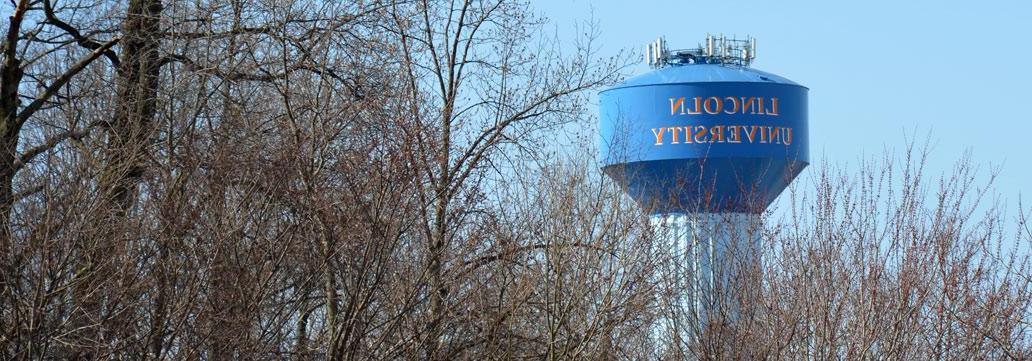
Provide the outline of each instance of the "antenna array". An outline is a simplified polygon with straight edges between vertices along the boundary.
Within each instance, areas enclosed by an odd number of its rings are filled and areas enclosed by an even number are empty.
[[[645,46],[645,61],[651,68],[660,68],[671,65],[700,64],[725,64],[743,66],[749,66],[755,58],[756,50],[756,39],[748,36],[744,39],[738,39],[734,37],[727,38],[722,34],[718,36],[707,34],[706,42],[693,49],[686,49],[668,50],[664,37],[660,37]]]

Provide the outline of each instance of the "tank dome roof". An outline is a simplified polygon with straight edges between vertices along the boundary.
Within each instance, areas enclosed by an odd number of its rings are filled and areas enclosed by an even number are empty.
[[[630,78],[625,81],[603,91],[632,87],[669,84],[728,82],[749,82],[774,83],[799,86],[801,85],[781,76],[747,67],[723,64],[688,64],[668,66]]]

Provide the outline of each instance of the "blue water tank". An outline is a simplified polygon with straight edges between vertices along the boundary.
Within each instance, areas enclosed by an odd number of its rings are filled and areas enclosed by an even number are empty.
[[[622,186],[627,193],[653,214],[714,212],[761,213],[809,163],[807,88],[785,78],[737,64],[686,63],[668,65],[625,81],[600,93],[600,156],[604,172]]]

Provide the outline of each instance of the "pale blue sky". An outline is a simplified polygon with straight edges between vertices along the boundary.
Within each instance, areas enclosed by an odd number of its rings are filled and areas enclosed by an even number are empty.
[[[985,172],[991,165],[1002,168],[995,187],[1013,212],[1020,192],[1027,206],[1032,202],[1032,90],[1032,2],[1028,1],[769,1],[571,1],[534,1],[535,8],[550,19],[562,38],[574,37],[574,24],[593,18],[601,28],[601,55],[614,54],[624,49],[640,52],[644,44],[663,34],[671,48],[695,47],[708,33],[750,35],[758,39],[757,58],[752,67],[789,78],[810,88],[810,135],[812,160],[855,164],[862,155],[881,155],[884,149],[901,150],[908,138],[923,140],[930,134],[934,158],[928,168],[935,176],[950,169],[954,161],[968,149]],[[643,63],[628,69],[631,76],[649,71]]]

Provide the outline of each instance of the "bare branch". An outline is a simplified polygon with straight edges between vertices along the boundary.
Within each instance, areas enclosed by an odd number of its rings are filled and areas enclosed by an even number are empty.
[[[80,31],[74,27],[58,18],[55,13],[52,4],[52,0],[43,0],[43,8],[46,16],[47,22],[63,30],[69,35],[81,46],[92,51],[98,51],[109,60],[113,67],[118,68],[120,64],[120,60],[113,50],[109,49],[118,41],[114,39],[104,43],[100,43],[87,37],[82,35]]]
[[[64,73],[54,80],[54,82],[47,87],[44,92],[18,114],[18,124],[22,124],[38,110],[44,105],[46,101],[77,74],[117,43],[121,38],[115,37],[94,50],[89,54],[70,66]]]
[[[28,164],[37,156],[52,149],[59,144],[69,139],[76,140],[80,140],[85,137],[98,125],[103,124],[102,120],[98,120],[81,129],[75,130],[70,130],[59,133],[50,137],[42,143],[23,152],[16,160],[14,166],[15,172]]]

